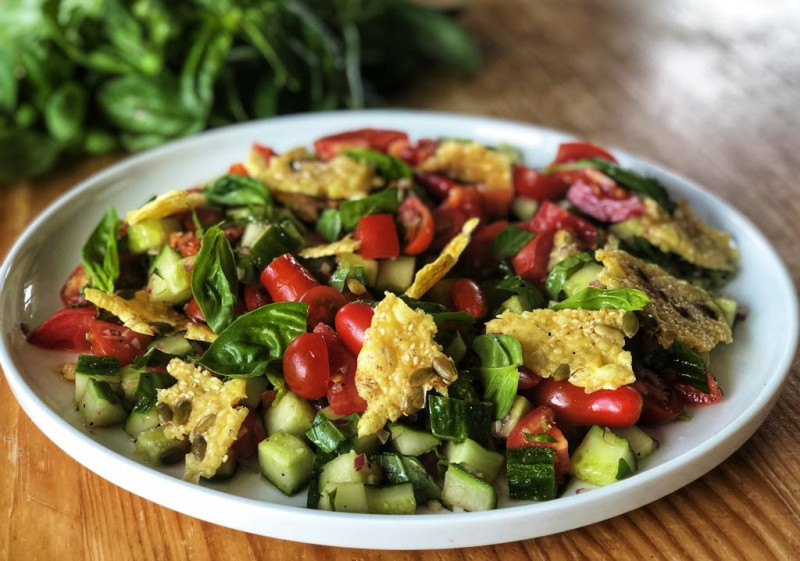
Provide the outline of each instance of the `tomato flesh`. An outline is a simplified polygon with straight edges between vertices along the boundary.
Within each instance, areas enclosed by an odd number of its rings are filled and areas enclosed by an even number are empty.
[[[271,301],[269,294],[263,286],[259,285],[245,285],[244,290],[244,299],[245,307],[248,312],[259,308],[272,302]]]
[[[249,174],[246,169],[242,163],[235,163],[230,166],[228,172],[229,174],[242,176],[245,177],[249,177]]]
[[[356,362],[356,357],[343,343],[340,337],[328,325],[320,324],[313,331],[323,337],[328,347],[330,381],[326,395],[331,411],[337,415],[345,415],[362,412],[366,409],[366,403],[358,394],[355,382]]]
[[[398,131],[380,129],[364,128],[345,132],[321,138],[314,142],[315,149],[318,157],[322,160],[330,160],[343,151],[352,148],[365,148],[385,152],[393,142],[400,140],[409,140],[406,133]]]
[[[618,186],[614,180],[595,170],[588,169],[580,173],[567,192],[566,197],[576,207],[584,213],[600,221],[615,223],[641,216],[645,213],[646,209],[641,199],[622,188]]]
[[[70,307],[84,306],[87,302],[83,297],[83,289],[89,285],[90,279],[82,264],[76,267],[70,275],[62,287],[59,294],[61,300],[65,306]]]
[[[28,342],[39,347],[52,350],[68,351],[85,353],[91,351],[91,344],[87,338],[92,323],[96,314],[95,307],[87,308],[61,309],[53,314],[31,332],[27,337]]]
[[[269,162],[272,157],[276,155],[276,152],[271,148],[267,146],[262,145],[258,143],[253,143],[252,150],[256,152],[265,162]]]
[[[297,301],[310,289],[321,285],[302,264],[298,262],[292,254],[287,253],[274,259],[264,270],[260,276],[260,282],[266,289],[274,302]]]
[[[458,278],[451,286],[450,291],[450,295],[453,306],[456,310],[466,312],[474,318],[479,319],[486,315],[488,310],[485,295],[478,285],[470,279],[464,278]]]
[[[513,172],[514,184],[515,190],[519,195],[541,201],[546,200],[555,200],[560,198],[565,194],[569,187],[569,183],[565,180],[564,175],[557,172],[547,174],[525,166],[520,165],[516,165]]]
[[[351,302],[340,308],[336,315],[335,322],[336,331],[342,341],[356,356],[360,351],[363,345],[366,330],[370,327],[374,313],[374,309],[367,304],[356,302]]]
[[[566,163],[583,159],[598,158],[608,160],[617,164],[616,158],[607,151],[601,147],[587,142],[571,142],[569,143],[562,143],[559,147],[557,154],[551,165]]]
[[[400,252],[398,235],[392,214],[374,214],[360,218],[354,237],[360,241],[360,246],[358,252],[364,259],[397,258]]]
[[[544,281],[548,273],[547,269],[550,253],[553,247],[555,231],[550,229],[539,231],[511,260],[511,264],[516,274],[529,281],[539,283]]]
[[[418,172],[415,176],[416,182],[425,189],[430,196],[437,200],[441,200],[445,199],[450,191],[459,184],[450,179],[434,173],[424,172]]]
[[[569,471],[570,465],[567,440],[559,428],[555,427],[555,416],[553,410],[546,406],[542,406],[535,409],[523,417],[514,427],[509,434],[507,440],[507,448],[515,448],[527,446],[545,446],[555,449],[555,470],[556,480],[559,484]],[[546,435],[551,442],[544,440],[534,440],[539,435]]]
[[[716,403],[722,399],[723,395],[718,383],[713,375],[706,369],[706,380],[710,391],[706,393],[685,382],[677,382],[673,384],[675,390],[683,396],[686,402],[696,405],[704,405]]]
[[[291,342],[284,353],[282,361],[284,378],[291,391],[297,395],[306,399],[314,400],[323,397],[327,392],[330,376],[327,345],[324,338],[316,333],[303,333]]]
[[[477,187],[471,186],[462,186],[458,185],[450,189],[445,200],[439,208],[459,210],[465,217],[470,218],[474,217],[481,218],[485,217],[484,201]]]
[[[331,286],[320,285],[311,288],[300,298],[300,302],[306,303],[309,307],[307,321],[309,328],[312,328],[321,322],[330,326],[334,324],[335,317],[338,310],[348,302],[346,297],[340,292]]]
[[[137,333],[123,326],[99,320],[93,320],[90,326],[91,348],[92,354],[100,356],[117,356],[120,366],[125,366],[131,363],[133,359],[145,352],[152,339],[151,336]]]
[[[248,459],[256,456],[258,444],[267,438],[267,434],[262,422],[261,415],[252,409],[245,418],[239,430],[237,438],[232,446],[233,453],[237,459]]]
[[[566,380],[557,381],[551,378],[544,378],[531,391],[531,397],[535,404],[550,407],[554,412],[558,422],[574,426],[597,425],[612,427],[626,427],[634,425],[639,419],[642,412],[643,402],[641,394],[631,387],[625,386],[612,390],[598,390],[590,393]]]
[[[447,208],[438,208],[432,213],[434,221],[434,238],[429,249],[436,250],[440,250],[454,237],[460,232],[467,219],[466,215],[461,211],[457,209]]]
[[[205,323],[204,315],[198,303],[193,296],[183,307],[184,313],[195,321]]]
[[[598,237],[598,230],[594,225],[578,217],[554,203],[545,200],[541,205],[533,219],[529,223],[521,225],[525,228],[535,232],[540,232],[546,230],[554,230],[565,229],[570,231],[575,235],[588,247],[594,247]]]
[[[434,232],[434,226],[433,215],[426,205],[417,197],[412,195],[405,198],[399,208],[398,219],[402,226],[405,245],[402,253],[409,255],[417,255],[423,253],[430,245],[433,240]]]
[[[676,419],[684,407],[685,401],[681,394],[656,373],[646,369],[639,369],[636,373],[636,380],[631,386],[642,395],[643,404],[640,422],[647,425],[659,425],[668,423]]]

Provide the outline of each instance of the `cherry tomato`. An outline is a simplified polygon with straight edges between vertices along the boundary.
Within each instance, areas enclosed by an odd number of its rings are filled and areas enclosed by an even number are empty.
[[[272,157],[276,155],[276,152],[272,148],[262,145],[258,143],[253,143],[252,150],[259,154],[259,155],[265,162],[269,162]]]
[[[267,434],[262,421],[261,415],[252,409],[243,421],[238,433],[237,438],[232,446],[232,450],[237,459],[246,459],[254,457],[257,452],[257,448],[259,443],[267,438]]]
[[[590,393],[566,380],[557,381],[551,378],[545,378],[532,389],[530,395],[535,404],[550,407],[555,413],[557,420],[561,423],[572,425],[600,425],[610,427],[625,427],[634,425],[640,418],[643,405],[641,394],[631,387],[625,386],[612,390],[600,390]]]
[[[123,326],[99,320],[93,320],[90,326],[90,333],[92,354],[100,356],[117,356],[120,366],[125,366],[131,363],[133,359],[145,352],[153,337],[137,333]]]
[[[193,297],[184,305],[183,309],[185,314],[196,321],[200,322],[205,323],[205,319],[202,311],[198,303],[194,297]]]
[[[687,383],[679,381],[673,384],[676,391],[682,395],[687,402],[696,405],[712,404],[721,400],[723,395],[718,383],[713,375],[706,369],[706,378],[709,389],[708,394]]]
[[[347,298],[332,286],[320,285],[311,288],[300,298],[300,302],[307,303],[309,306],[307,323],[310,328],[320,323],[330,325],[334,324],[336,314],[340,308],[347,304]]]
[[[449,191],[445,200],[440,206],[440,208],[455,209],[460,211],[468,218],[476,217],[481,218],[485,217],[484,201],[476,186],[459,186],[454,187]]]
[[[509,225],[508,220],[501,220],[480,226],[474,233],[471,240],[464,253],[464,257],[460,261],[472,277],[479,278],[486,278],[490,276],[499,263],[490,250],[492,240]]]
[[[374,313],[374,309],[370,306],[366,304],[357,302],[351,302],[340,308],[335,317],[335,325],[336,331],[342,341],[356,356],[360,351],[363,345],[366,330],[370,327]]]
[[[68,307],[86,306],[86,301],[83,297],[83,289],[88,286],[90,280],[88,275],[81,264],[76,267],[64,284],[59,293],[61,301]]]
[[[459,185],[452,180],[443,176],[434,173],[418,172],[415,176],[416,182],[425,189],[430,196],[437,200],[441,200],[446,198],[451,190]]]
[[[359,219],[358,226],[353,236],[361,242],[358,252],[364,259],[397,258],[400,252],[397,231],[392,214],[375,214],[365,216]]]
[[[418,166],[434,154],[439,144],[433,139],[424,138],[417,141],[416,144],[411,144],[408,139],[399,139],[392,142],[387,148],[387,152],[413,166]]]
[[[358,394],[355,383],[356,357],[344,344],[339,336],[328,325],[319,324],[314,328],[314,333],[318,333],[324,338],[328,348],[330,379],[328,390],[326,394],[331,411],[337,415],[346,415],[362,412],[366,409],[366,403]]]
[[[467,219],[463,212],[457,209],[447,208],[440,208],[433,211],[434,227],[434,238],[429,248],[432,250],[440,250],[454,237],[460,232]]]
[[[586,142],[572,142],[568,143],[564,143],[560,145],[556,156],[551,165],[566,163],[583,159],[596,158],[600,158],[608,160],[615,163],[617,162],[616,158],[604,149],[596,145]]]
[[[244,301],[246,309],[248,312],[259,308],[267,304],[272,303],[268,293],[264,287],[260,285],[245,285],[244,290]]]
[[[534,282],[543,282],[548,274],[547,267],[551,250],[552,250],[555,230],[547,229],[538,232],[533,239],[526,244],[511,260],[511,264],[516,274],[527,280]]]
[[[86,337],[96,314],[95,307],[87,308],[62,309],[56,312],[37,327],[27,336],[27,341],[32,344],[45,349],[85,353],[91,351],[91,344]]]
[[[582,170],[570,187],[566,196],[569,201],[585,214],[604,222],[619,222],[641,216],[645,213],[646,209],[641,199],[622,188],[612,179],[600,172],[592,169]]]
[[[207,227],[222,222],[224,218],[224,214],[218,209],[207,207],[199,207],[194,210],[194,214],[202,227]],[[192,212],[185,212],[182,219],[184,231],[195,232],[196,230],[195,220]]]
[[[326,394],[328,388],[330,377],[327,346],[323,337],[316,333],[303,333],[291,342],[284,353],[282,361],[284,378],[291,391],[301,397],[312,400],[320,398]]]
[[[424,252],[432,242],[434,234],[434,225],[432,213],[424,203],[417,197],[412,195],[405,198],[399,209],[398,219],[402,226],[405,245],[403,252],[408,255],[417,255]]]
[[[274,259],[263,271],[260,276],[260,282],[266,288],[274,302],[297,301],[310,289],[321,285],[307,269],[296,260],[292,254],[288,253]]]
[[[631,386],[642,395],[643,404],[640,422],[649,425],[659,425],[668,423],[674,420],[683,409],[685,400],[681,394],[671,386],[660,376],[651,370],[639,369],[636,373],[636,380]]]
[[[406,133],[398,131],[366,128],[345,132],[325,137],[314,142],[315,149],[320,160],[329,160],[338,155],[341,151],[352,148],[366,148],[383,152],[394,142],[402,139],[409,140]]]
[[[518,369],[518,390],[529,390],[533,388],[542,381],[542,377],[535,373],[525,366],[520,366]]]
[[[246,169],[242,163],[235,163],[229,167],[228,173],[233,175],[237,175],[245,177],[249,177],[249,174]]]
[[[514,186],[517,193],[522,196],[535,199],[540,201],[547,200],[555,200],[560,198],[565,194],[569,187],[569,182],[565,180],[565,175],[559,172],[545,173],[517,164],[514,168]]]
[[[598,231],[596,227],[590,223],[578,217],[557,205],[549,201],[544,201],[541,205],[533,219],[529,223],[520,225],[535,232],[539,232],[545,230],[552,230],[565,229],[569,230],[574,234],[588,247],[594,247],[596,243],[598,235]]]
[[[553,410],[546,406],[542,406],[535,409],[523,417],[511,430],[507,439],[507,448],[515,448],[527,446],[545,446],[555,449],[555,469],[556,481],[560,483],[569,471],[570,465],[567,441],[560,429],[555,426],[555,416]]]
[[[459,278],[451,285],[450,292],[451,300],[455,309],[459,311],[464,311],[476,319],[479,319],[486,315],[488,310],[485,295],[478,285],[472,280],[465,278]]]

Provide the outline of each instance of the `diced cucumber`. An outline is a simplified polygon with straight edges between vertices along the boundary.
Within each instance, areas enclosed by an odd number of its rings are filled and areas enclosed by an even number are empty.
[[[521,221],[527,221],[533,218],[537,211],[539,206],[538,200],[526,197],[518,196],[512,201],[511,210],[514,215]]]
[[[382,260],[380,264],[375,286],[380,292],[389,291],[397,293],[402,293],[410,287],[414,279],[416,263],[415,258],[410,256],[402,256],[392,260]]]
[[[152,264],[147,289],[152,300],[175,304],[183,303],[191,297],[191,270],[195,257],[193,256],[184,258],[176,251],[166,245],[164,245]]]
[[[84,396],[88,387],[88,383],[92,380],[107,383],[115,393],[121,391],[121,378],[119,374],[111,374],[107,375],[95,374],[87,374],[82,372],[76,371],[75,376],[75,402],[80,403]]]
[[[120,386],[122,393],[124,402],[130,407],[135,406],[136,399],[135,395],[142,372],[138,369],[131,365],[123,367],[120,373]]]
[[[509,489],[509,496],[513,499],[521,499],[542,501],[555,498],[556,492],[555,465],[555,449],[545,446],[525,446],[516,448],[510,448],[506,450],[507,463],[506,467]]]
[[[484,445],[488,441],[491,423],[494,419],[494,403],[473,402],[430,394],[428,403],[431,431],[434,436],[450,440],[462,440],[466,438],[470,438]]]
[[[180,439],[167,437],[164,433],[164,427],[157,427],[138,434],[135,444],[135,452],[137,456],[150,465],[167,465],[177,463],[183,459],[190,449],[190,444],[187,438]]]
[[[381,442],[377,434],[371,434],[357,438],[353,446],[354,451],[359,454],[366,454],[371,457],[373,455],[379,452],[381,447]]]
[[[377,484],[380,480],[382,475],[380,467],[375,463],[368,460],[365,455],[357,454],[354,450],[334,458],[323,466],[319,476],[319,488],[323,490],[328,483],[355,482],[367,484]]]
[[[128,241],[128,249],[133,254],[141,254],[152,250],[154,252],[160,249],[166,242],[170,233],[178,231],[181,229],[180,221],[176,219],[145,219],[138,223],[129,226],[127,231]]]
[[[264,376],[258,376],[254,377],[246,378],[246,385],[245,389],[246,397],[241,403],[251,409],[255,409],[261,402],[261,398],[264,391],[266,391],[269,386],[269,380]]]
[[[399,454],[410,456],[418,456],[435,448],[441,444],[440,439],[430,433],[399,424],[390,424],[389,431],[391,435],[391,445]]]
[[[358,415],[354,414],[343,417],[336,418],[335,420],[329,419],[324,413],[320,412],[314,419],[312,426],[305,434],[308,439],[317,446],[317,450],[326,453],[332,453],[344,445],[350,444],[351,440],[357,436]]]
[[[234,207],[226,209],[225,213],[228,218],[233,221],[248,222],[263,218],[266,214],[266,207],[259,205],[252,205],[254,206],[240,207]]]
[[[316,414],[313,408],[309,402],[288,390],[278,402],[266,409],[263,416],[264,424],[268,434],[283,432],[302,438],[311,427]]]
[[[573,295],[582,290],[589,287],[590,283],[596,281],[598,276],[603,270],[603,266],[597,263],[587,263],[577,271],[570,276],[564,283],[563,290],[568,297]]]
[[[282,492],[287,495],[292,495],[307,484],[312,475],[314,466],[314,454],[304,441],[291,434],[277,431],[258,444],[258,456],[260,470],[265,477]]]
[[[448,504],[469,511],[482,511],[494,509],[497,505],[497,494],[495,488],[489,483],[470,473],[456,464],[451,464],[445,474],[442,498]]]
[[[738,304],[735,300],[728,298],[721,298],[714,299],[718,307],[719,307],[728,326],[732,328],[736,320]]]
[[[612,232],[621,238],[626,239],[630,239],[640,234],[640,218],[633,218],[628,220],[614,224],[611,228]]]
[[[329,483],[326,487],[322,488],[318,508],[325,510],[340,512],[369,513],[369,507],[366,492],[366,487],[363,483],[353,482],[341,482],[339,483]]]
[[[348,253],[337,256],[338,267],[347,268],[352,271],[359,267],[363,268],[368,286],[375,286],[377,280],[379,267],[378,261],[371,259],[366,259],[355,253]]]
[[[517,395],[514,400],[508,414],[503,419],[496,421],[492,424],[492,436],[499,438],[507,438],[511,431],[519,421],[523,417],[529,412],[533,410],[533,406],[529,400],[523,396]]]
[[[230,449],[227,454],[227,457],[220,466],[210,480],[215,481],[223,481],[231,479],[236,473],[238,469],[239,463],[235,453]]]
[[[181,334],[176,333],[163,337],[159,338],[151,342],[147,349],[151,349],[155,348],[165,354],[181,357],[188,355],[193,349],[191,343]]]
[[[385,453],[374,457],[375,461],[381,468],[388,483],[396,484],[409,482],[413,487],[417,503],[421,504],[431,499],[441,499],[441,489],[434,481],[420,461],[416,457],[406,456],[390,453]]]
[[[613,432],[618,436],[627,440],[637,459],[646,457],[653,453],[658,447],[658,442],[635,424],[634,426],[613,429]]]
[[[152,429],[159,425],[160,421],[159,416],[155,407],[151,407],[149,410],[143,410],[135,409],[128,415],[123,428],[131,437],[136,438],[143,432]]]
[[[258,221],[249,223],[244,227],[240,243],[241,247],[252,248],[255,244],[266,232],[269,228],[269,226],[263,222]]]
[[[376,514],[414,514],[416,510],[416,502],[413,487],[410,483],[403,483],[385,487],[365,486],[367,504],[369,513]]]
[[[604,486],[622,479],[632,474],[637,468],[636,458],[627,440],[616,435],[610,429],[597,426],[592,426],[582,442],[575,451],[571,459],[571,472],[579,479],[598,486]]]
[[[494,481],[504,461],[503,455],[486,449],[472,439],[466,439],[460,442],[449,441],[445,447],[445,455],[451,464],[457,464],[473,474],[487,481],[492,482]]]
[[[500,314],[504,312],[521,313],[527,311],[527,303],[526,299],[519,295],[511,296],[500,304],[497,314]]]
[[[89,427],[106,427],[122,423],[125,419],[127,414],[121,402],[108,383],[90,377],[86,383],[85,390],[79,404],[79,409],[85,424]]]

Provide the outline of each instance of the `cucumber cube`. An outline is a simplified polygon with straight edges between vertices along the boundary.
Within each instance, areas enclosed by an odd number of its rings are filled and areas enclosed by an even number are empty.
[[[278,432],[271,435],[258,445],[258,454],[259,464],[262,474],[276,487],[286,495],[292,495],[305,486],[311,477],[313,471],[315,455],[305,443],[297,437],[287,433]]]

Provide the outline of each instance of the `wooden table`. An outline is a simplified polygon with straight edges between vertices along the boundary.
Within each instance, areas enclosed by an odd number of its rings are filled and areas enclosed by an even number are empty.
[[[771,239],[797,279],[800,275],[800,142],[800,12],[798,3],[709,1],[642,2],[638,0],[474,1],[463,20],[485,48],[486,67],[477,79],[445,77],[433,73],[397,101],[398,105],[499,116],[572,131],[595,141],[622,148],[667,165],[700,182],[739,207]],[[138,559],[336,559],[473,559],[668,558],[789,558],[800,551],[800,423],[800,378],[796,362],[788,384],[771,415],[751,440],[718,468],[680,491],[636,511],[588,527],[544,538],[497,546],[431,553],[362,551],[303,545],[245,534],[183,516],[122,491],[75,463],[34,427],[15,402],[5,381],[0,381],[0,558],[9,559]],[[75,164],[41,180],[20,183],[0,191],[0,256],[5,254],[20,231],[49,202],[83,178],[109,164],[112,159],[97,159]]]

